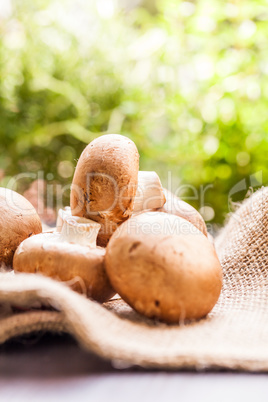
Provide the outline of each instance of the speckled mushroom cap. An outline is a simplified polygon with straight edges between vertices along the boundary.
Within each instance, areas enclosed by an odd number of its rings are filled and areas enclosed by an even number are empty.
[[[169,191],[165,189],[163,189],[164,194],[166,198],[166,202],[162,207],[158,209],[159,212],[163,212],[176,215],[185,219],[191,223],[195,226],[207,237],[207,228],[204,220],[198,211],[192,206],[186,202],[177,197]]]
[[[7,266],[12,266],[12,262],[14,253],[19,244],[25,239],[34,234],[38,234],[42,231],[42,227],[40,219],[35,209],[29,201],[21,195],[14,191],[4,188],[0,188],[0,264],[3,263]]]
[[[188,221],[177,216],[158,212],[147,212],[132,217],[121,225],[113,235],[108,245],[105,259],[106,265],[106,270],[112,285],[123,299],[138,312],[148,317],[160,319],[168,323],[180,322],[186,319],[198,319],[209,313],[217,301],[220,294],[222,283],[222,273],[221,266],[214,249],[207,237]]]
[[[102,226],[98,236],[98,245],[105,246],[108,242],[112,234],[116,229],[119,224],[128,219],[132,212],[137,188],[139,164],[139,155],[135,144],[129,139],[121,135],[113,134],[108,134],[95,139],[85,148],[78,161],[72,183],[70,203],[72,212],[72,215],[84,217],[88,218],[100,223]]]
[[[83,293],[99,302],[103,302],[109,300],[115,293],[112,288],[104,268],[104,261],[105,249],[99,247],[95,248],[91,248],[77,244],[60,241],[61,234],[57,232],[52,233],[44,233],[33,236],[21,243],[14,256],[14,272],[38,273],[60,281],[68,282],[67,284],[74,290],[80,293]]]

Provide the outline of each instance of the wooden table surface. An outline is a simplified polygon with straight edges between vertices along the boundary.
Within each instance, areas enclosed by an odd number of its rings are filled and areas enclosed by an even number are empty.
[[[43,401],[55,402],[62,401],[124,402],[191,401],[204,401],[208,402],[235,401],[268,401],[268,376],[264,374],[252,374],[232,372],[204,372],[186,371],[172,372],[145,370],[139,368],[123,369],[115,368],[110,362],[104,361],[94,355],[84,351],[67,335],[47,335],[40,336],[33,336],[21,339],[17,339],[0,346],[0,401],[32,401],[36,402]]]

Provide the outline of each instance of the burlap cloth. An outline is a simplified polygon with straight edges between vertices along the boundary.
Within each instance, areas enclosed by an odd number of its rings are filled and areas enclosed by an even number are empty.
[[[262,371],[268,370],[268,192],[268,188],[263,188],[247,199],[231,218],[216,241],[216,245],[224,273],[223,289],[219,301],[208,317],[197,322],[168,325],[145,319],[137,314],[121,300],[110,301],[104,305],[100,305],[74,292],[61,283],[36,275],[0,273],[0,342],[2,343],[15,336],[41,331],[67,332],[77,339],[81,346],[107,359],[111,359],[121,367],[137,364],[146,367],[169,368],[175,369],[184,368],[223,368]],[[30,306],[37,306],[30,311],[22,309]],[[42,310],[38,309],[39,304],[43,306]]]

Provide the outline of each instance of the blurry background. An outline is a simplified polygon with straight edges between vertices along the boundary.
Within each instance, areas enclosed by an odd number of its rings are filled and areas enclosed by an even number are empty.
[[[222,223],[230,208],[229,195],[234,202],[243,198],[250,186],[255,188],[267,183],[268,121],[267,117],[268,93],[268,10],[266,1],[249,0],[239,1],[206,0],[190,1],[168,0],[97,0],[0,0],[0,186],[6,186],[14,175],[31,171],[31,177],[21,175],[17,188],[21,193],[26,190],[35,177],[47,180],[52,198],[62,197],[63,204],[69,205],[69,187],[77,160],[85,145],[97,136],[106,133],[122,133],[136,142],[140,155],[140,170],[157,170],[164,185],[175,191],[181,186],[179,195],[201,210],[207,222]],[[64,187],[63,197],[57,189]]]

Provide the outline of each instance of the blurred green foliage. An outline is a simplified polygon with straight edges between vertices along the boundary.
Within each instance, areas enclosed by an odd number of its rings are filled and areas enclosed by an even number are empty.
[[[190,1],[168,0],[133,2],[109,0],[88,1],[54,0],[3,0],[0,18],[0,166],[4,175],[0,185],[6,185],[11,176],[24,172],[35,172],[42,170],[50,183],[68,186],[77,160],[86,143],[104,133],[122,133],[135,141],[140,153],[140,170],[157,170],[164,185],[175,191],[181,185],[186,185],[181,196],[190,197],[190,203],[199,208],[204,204],[209,207],[202,210],[207,219],[221,224],[228,210],[228,194],[233,187],[245,177],[247,186],[256,186],[267,183],[268,123],[267,115],[268,95],[268,10],[263,1],[253,0],[236,1],[206,0]],[[242,198],[247,191],[239,185],[233,200]],[[22,187],[28,184],[27,180],[20,181]],[[64,202],[68,203],[67,191]],[[205,187],[205,197],[201,197]]]

